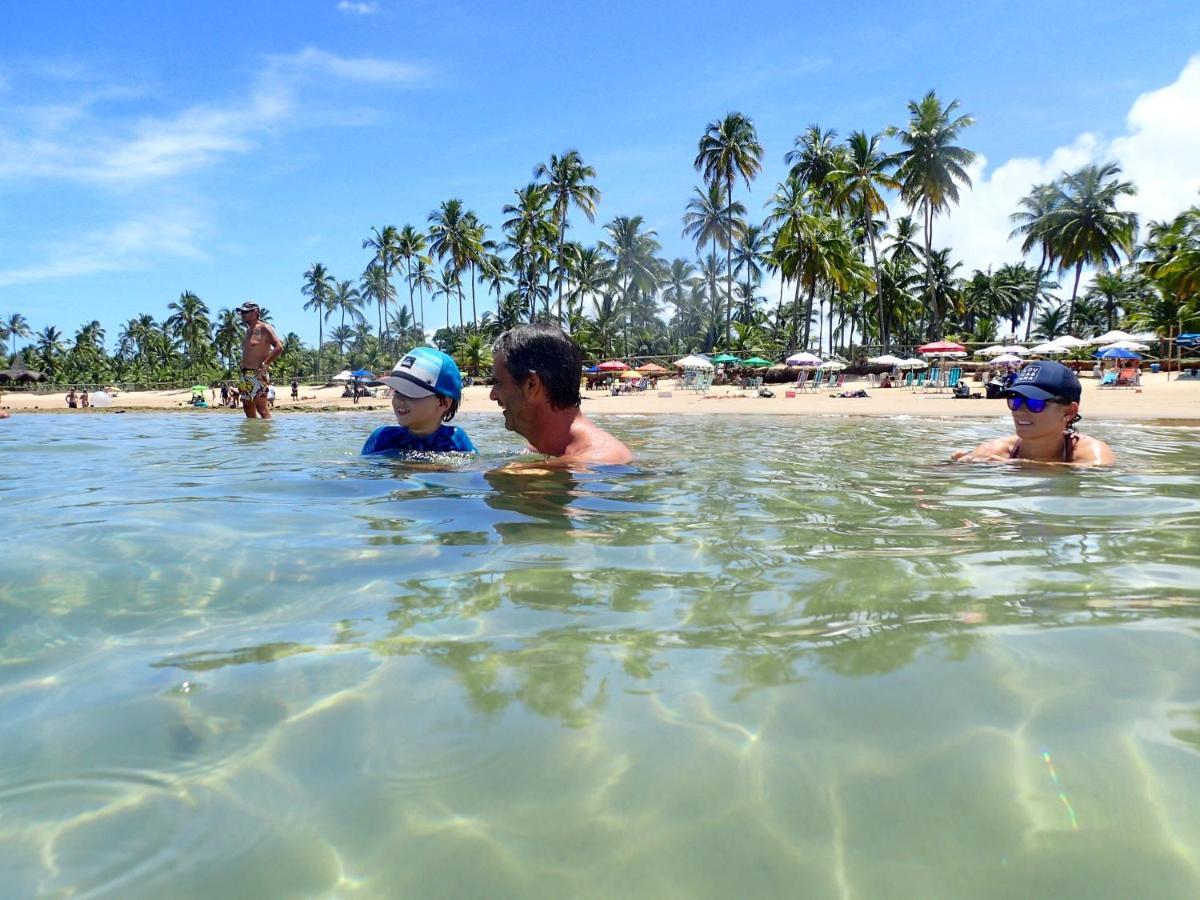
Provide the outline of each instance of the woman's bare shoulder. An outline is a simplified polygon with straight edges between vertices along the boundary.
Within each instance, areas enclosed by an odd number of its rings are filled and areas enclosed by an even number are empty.
[[[950,458],[955,461],[969,462],[990,461],[1010,458],[1014,447],[1018,439],[1015,435],[1011,435],[982,442],[973,449],[968,451],[956,451]]]

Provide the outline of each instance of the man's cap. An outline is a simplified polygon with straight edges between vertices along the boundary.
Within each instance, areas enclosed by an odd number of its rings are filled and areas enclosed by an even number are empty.
[[[403,396],[416,399],[438,394],[457,400],[461,398],[462,380],[460,372],[454,360],[448,355],[432,347],[422,346],[410,350],[395,365],[391,373],[369,383],[373,386],[387,385]]]
[[[1014,395],[1043,400],[1060,399],[1079,402],[1081,394],[1081,386],[1078,377],[1067,367],[1055,361],[1041,360],[1028,363],[1021,369],[1013,383],[1004,392],[1004,396]]]
[[[260,308],[258,304],[251,301],[247,301],[240,305],[236,310],[239,313],[244,313],[252,311],[260,311]]]

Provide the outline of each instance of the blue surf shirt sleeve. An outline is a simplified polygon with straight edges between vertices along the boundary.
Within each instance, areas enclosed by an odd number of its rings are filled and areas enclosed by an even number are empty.
[[[407,451],[428,453],[449,452],[478,453],[464,429],[443,425],[429,435],[417,435],[402,426],[383,426],[375,430],[368,438],[361,451],[361,455],[370,455],[378,453]]]
[[[456,427],[452,427],[454,447],[455,451],[467,453],[478,453],[477,449],[463,428]]]

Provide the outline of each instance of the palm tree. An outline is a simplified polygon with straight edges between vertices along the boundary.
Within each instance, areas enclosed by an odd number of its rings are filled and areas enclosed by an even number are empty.
[[[1083,265],[1098,267],[1119,264],[1122,255],[1131,256],[1138,219],[1135,213],[1116,210],[1116,204],[1120,197],[1136,195],[1136,189],[1132,182],[1118,180],[1121,169],[1117,163],[1110,162],[1102,165],[1088,165],[1072,174],[1066,174],[1055,184],[1057,193],[1046,219],[1046,229],[1062,270],[1074,267],[1075,275],[1068,315],[1068,331],[1074,327],[1076,298]]]
[[[218,312],[213,332],[212,342],[227,369],[232,365],[232,359],[242,339],[242,328],[239,315],[232,309],[223,309]]]
[[[375,303],[380,315],[380,341],[383,342],[383,310],[387,309],[389,303],[395,296],[395,290],[384,267],[373,259],[361,275],[359,285],[359,296],[361,300]]]
[[[539,294],[540,271],[550,260],[550,247],[558,238],[550,203],[550,186],[531,183],[524,188],[513,191],[518,201],[514,204],[506,204],[501,211],[508,217],[501,225],[508,239],[506,244],[513,252],[509,266],[517,276],[517,291],[524,297],[530,312],[530,322],[536,318],[536,301]]]
[[[658,280],[658,270],[656,257],[659,247],[655,230],[643,229],[644,219],[640,216],[616,216],[605,228],[610,240],[601,244],[602,248],[612,256],[614,263],[614,278],[620,286],[620,307],[631,315],[634,291],[654,291]],[[626,343],[629,337],[626,331]]]
[[[1036,246],[1041,252],[1033,292],[1028,299],[1028,319],[1025,337],[1027,341],[1030,337],[1039,289],[1048,266],[1054,262],[1054,249],[1049,230],[1049,219],[1058,197],[1058,191],[1052,182],[1033,186],[1028,194],[1019,201],[1021,209],[1009,217],[1015,226],[1008,238],[1023,237],[1021,248],[1023,254],[1029,254]]]
[[[763,270],[770,247],[770,236],[762,226],[748,225],[742,230],[734,251],[735,273],[744,273],[745,281],[741,286],[744,306],[753,302],[753,289],[760,284],[763,276]]]
[[[400,257],[398,247],[400,234],[394,226],[389,225],[381,229],[373,227],[371,236],[363,240],[361,247],[375,251],[371,265],[378,267],[383,273],[390,286],[390,278]],[[381,339],[387,340],[386,323],[388,315],[387,305],[394,294],[390,289],[374,294],[374,298],[379,306],[379,326]]]
[[[473,377],[479,377],[480,367],[487,367],[492,365],[491,342],[481,334],[470,334],[458,346],[455,354],[456,360],[461,367],[469,369]]]
[[[340,325],[344,327],[348,313],[352,322],[365,318],[361,311],[361,295],[359,291],[350,280],[336,281],[329,297],[329,309],[327,315],[339,310],[341,314]]]
[[[722,119],[709,123],[698,143],[698,151],[694,163],[696,170],[701,172],[708,183],[721,182],[725,184],[727,197],[732,204],[733,181],[740,176],[749,190],[751,180],[760,172],[763,151],[751,119],[740,112],[730,112]],[[731,254],[732,240],[726,246],[727,292],[728,301],[726,311],[726,339],[729,335],[732,317],[733,271]]]
[[[171,333],[182,342],[189,366],[194,366],[208,358],[211,349],[210,338],[212,327],[208,317],[209,310],[202,300],[192,292],[186,290],[176,301],[169,304],[168,309],[174,312],[163,324]]]
[[[426,236],[410,224],[406,224],[399,232],[396,243],[397,256],[405,261],[406,271],[406,279],[409,290],[410,310],[413,321],[423,327],[424,312],[422,299],[421,319],[417,319],[417,313],[413,297],[414,285],[414,260],[420,260],[427,246]]]
[[[11,338],[11,354],[14,358],[16,354],[16,339],[32,336],[32,332],[25,317],[19,313],[12,313],[4,320],[0,322],[0,336]]]
[[[877,310],[881,327],[880,338],[885,351],[890,343],[884,315],[879,262],[872,219],[877,215],[888,216],[888,207],[879,189],[898,190],[901,183],[887,171],[895,166],[894,159],[880,150],[881,135],[867,136],[863,131],[853,131],[846,142],[847,153],[840,160],[841,167],[834,170],[838,183],[837,189],[842,196],[854,202],[860,209],[871,254],[876,286]]]
[[[479,224],[473,213],[465,209],[461,200],[453,198],[442,203],[438,210],[431,211],[427,218],[430,225],[430,251],[441,260],[448,260],[453,272],[452,282],[457,286],[460,318],[460,327],[465,327],[463,304],[464,299],[461,288],[461,274],[474,259],[473,247],[477,243],[476,230]]]
[[[418,323],[424,333],[426,323],[424,307],[425,292],[434,290],[435,283],[432,268],[432,261],[430,257],[420,254],[415,259],[415,266],[410,268],[408,279],[410,287],[416,289],[420,303],[420,316]]]
[[[331,299],[335,283],[334,279],[322,263],[314,263],[304,275],[305,281],[301,294],[310,298],[303,306],[304,310],[314,310],[318,316],[319,336],[317,348],[317,374],[320,374],[323,339],[323,324],[332,308]]]
[[[62,332],[54,326],[47,326],[35,335],[37,340],[36,344],[42,367],[51,377],[57,373],[57,360],[65,350],[62,340]]]
[[[922,100],[908,102],[910,120],[906,129],[891,127],[886,133],[897,138],[906,149],[895,155],[901,198],[913,209],[920,207],[923,216],[925,249],[927,298],[931,306],[930,337],[939,337],[944,313],[935,303],[931,262],[933,222],[937,214],[948,210],[951,204],[959,201],[958,185],[972,185],[966,169],[975,159],[976,153],[954,144],[961,132],[975,123],[971,115],[952,116],[961,103],[956,99],[944,106],[932,89]]]
[[[841,160],[835,141],[837,134],[836,130],[823,131],[818,124],[810,124],[803,133],[795,138],[794,148],[785,154],[784,161],[791,167],[787,176],[795,179],[828,202],[833,200],[829,177],[840,168]]]
[[[600,190],[586,182],[596,177],[595,168],[584,164],[578,150],[570,149],[561,157],[552,154],[548,164],[537,164],[533,173],[535,178],[545,178],[552,198],[553,222],[558,234],[558,320],[562,321],[564,257],[564,244],[568,225],[567,216],[570,205],[574,204],[590,222],[594,222],[596,206],[600,199]]]

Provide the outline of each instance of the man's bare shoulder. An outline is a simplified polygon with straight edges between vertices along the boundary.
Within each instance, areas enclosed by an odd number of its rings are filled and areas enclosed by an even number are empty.
[[[581,417],[573,431],[571,444],[560,459],[567,464],[581,463],[607,465],[617,465],[629,463],[633,458],[633,454],[626,445],[585,417]]]

